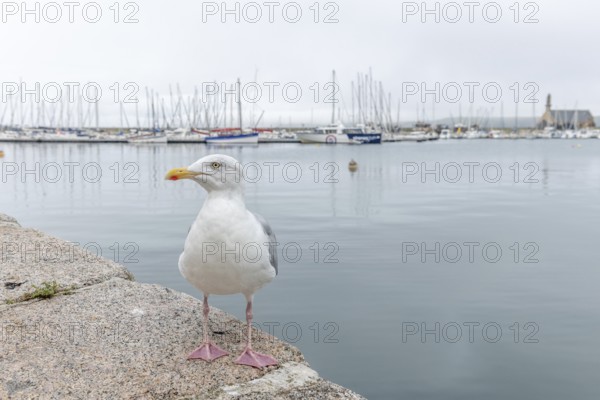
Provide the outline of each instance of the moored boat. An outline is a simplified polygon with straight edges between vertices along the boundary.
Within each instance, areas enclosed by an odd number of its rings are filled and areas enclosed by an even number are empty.
[[[433,132],[428,132],[416,130],[407,134],[403,133],[394,134],[391,141],[396,142],[423,142],[437,140],[439,139],[439,136]]]
[[[361,126],[353,128],[346,128],[341,124],[339,123],[316,128],[312,131],[298,132],[297,137],[301,142],[306,144],[313,143],[336,144],[381,144],[382,140],[382,134],[374,132],[367,132],[365,128]]]
[[[205,140],[207,144],[258,144],[259,133],[248,133],[248,134],[237,132],[239,133],[229,133],[223,134],[223,133],[212,136],[208,136]]]
[[[133,137],[128,138],[127,142],[133,144],[167,144],[167,136],[163,134],[159,133],[149,133],[147,134],[143,134]]]
[[[365,127],[358,127],[356,128],[347,128],[342,131],[348,136],[351,141],[356,142],[363,144],[382,144],[382,133],[366,132]]]
[[[205,143],[206,138],[209,133],[208,131],[202,131],[194,129],[189,130],[181,128],[176,130],[172,131],[166,133],[168,143]]]
[[[297,135],[299,140],[304,144],[313,144],[317,143],[326,144],[349,144],[350,140],[347,135],[343,134],[333,133],[323,133],[316,131],[309,131],[307,132],[298,132]]]

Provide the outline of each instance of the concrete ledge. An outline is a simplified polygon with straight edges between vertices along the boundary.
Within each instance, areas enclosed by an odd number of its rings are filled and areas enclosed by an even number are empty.
[[[261,331],[254,331],[254,344],[257,351],[270,353],[280,361],[281,366],[260,370],[235,365],[233,361],[243,347],[245,324],[218,309],[211,308],[210,330],[213,340],[231,354],[212,363],[186,361],[186,357],[202,339],[202,317],[200,301],[188,295],[155,285],[142,284],[131,281],[131,275],[122,267],[109,261],[98,259],[94,262],[59,262],[49,266],[44,261],[34,262],[21,260],[12,254],[1,264],[0,281],[0,314],[2,354],[0,358],[0,399],[57,398],[193,399],[363,399],[359,395],[322,379],[308,365],[298,349]],[[0,234],[3,240],[62,244],[67,243],[33,230],[20,228],[17,223],[1,217]],[[47,299],[15,300],[17,292],[22,294],[49,280],[57,282],[60,287],[70,287],[68,291],[59,292]],[[28,282],[15,289],[4,288],[8,276]]]

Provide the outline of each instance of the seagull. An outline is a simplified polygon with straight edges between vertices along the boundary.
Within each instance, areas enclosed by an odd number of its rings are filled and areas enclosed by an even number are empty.
[[[270,226],[264,218],[247,210],[244,200],[243,172],[239,162],[234,158],[224,155],[215,154],[204,157],[186,168],[177,168],[168,172],[164,179],[174,181],[188,179],[197,183],[207,191],[207,197],[198,215],[190,228],[178,265],[181,273],[189,282],[203,293],[203,343],[189,355],[187,359],[196,360],[212,361],[229,354],[209,340],[208,329],[209,310],[208,299],[210,295],[222,295],[243,294],[246,299],[247,342],[243,351],[235,363],[258,368],[279,364],[271,355],[260,354],[252,349],[251,334],[253,311],[252,307],[254,294],[264,286],[272,281],[278,273],[277,246],[276,238]]]

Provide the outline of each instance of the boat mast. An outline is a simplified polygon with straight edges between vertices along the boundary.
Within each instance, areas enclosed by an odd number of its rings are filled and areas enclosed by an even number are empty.
[[[399,98],[398,103],[397,110],[396,125],[396,129],[394,129],[395,132],[397,128],[399,132],[400,130],[401,132],[400,125],[401,105],[401,101]]]
[[[124,127],[123,120],[123,105],[120,101],[119,105],[120,121],[119,129],[120,127],[121,131]]]
[[[96,125],[96,129],[99,130],[99,101],[96,101],[95,104],[95,115]],[[61,122],[62,120],[62,106],[61,108]]]
[[[354,82],[351,83],[352,98],[351,96],[352,102],[352,123],[355,127],[356,124],[355,115],[355,101],[354,97],[355,95]]]
[[[517,102],[516,101],[515,119],[515,123],[514,132],[517,133],[518,133],[519,125],[518,121],[519,115],[519,103]]]
[[[241,93],[241,81],[239,77],[237,81],[238,97],[238,106],[239,120],[240,134],[244,133],[243,132],[243,127],[242,112]]]
[[[332,125],[335,124],[335,107],[336,103],[335,94],[336,93],[335,89],[336,73],[333,69],[332,76],[332,122],[331,120]]]
[[[24,118],[23,105],[23,101],[19,101],[19,111],[20,123],[20,127],[23,128],[24,124]],[[21,77],[20,80],[20,86],[18,87],[22,88],[23,86],[23,82]]]
[[[223,117],[223,128],[227,128],[227,111],[228,105],[227,100],[227,96],[225,96],[225,100],[223,104],[223,110],[224,108]]]
[[[231,101],[228,100],[226,95],[225,100],[226,102],[229,101],[230,111],[230,121],[228,125],[231,127],[235,126],[234,125],[234,99],[231,99]],[[233,84],[230,86],[230,90],[233,90]]]
[[[139,102],[136,102],[135,106],[136,110],[136,127],[138,131],[140,128],[139,111]]]
[[[151,108],[150,93],[148,87],[145,87],[146,91],[146,111],[147,125],[150,130],[151,127],[151,115],[150,106]]]
[[[151,90],[151,116],[152,132],[155,132],[156,126],[156,120],[155,103],[155,99],[154,92],[155,91]]]
[[[30,105],[30,126],[33,127],[34,125],[34,102],[31,102]],[[61,111],[63,102],[61,98],[60,104],[61,106]],[[1,128],[2,124],[0,121],[0,126]],[[61,121],[62,119],[62,113],[61,115]]]

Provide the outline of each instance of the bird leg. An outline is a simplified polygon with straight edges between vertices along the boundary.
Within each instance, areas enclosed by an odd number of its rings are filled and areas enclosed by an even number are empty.
[[[250,299],[247,303],[246,313],[247,327],[247,341],[245,349],[235,362],[241,365],[245,365],[257,368],[261,368],[272,365],[277,365],[279,361],[268,355],[258,353],[252,350],[251,342],[252,322],[253,315],[252,312],[252,300]]]
[[[203,342],[201,346],[195,350],[188,356],[188,360],[192,360],[201,359],[205,361],[212,361],[223,356],[228,355],[228,353],[210,341],[209,336],[208,318],[209,314],[208,296],[205,295],[203,303]]]

